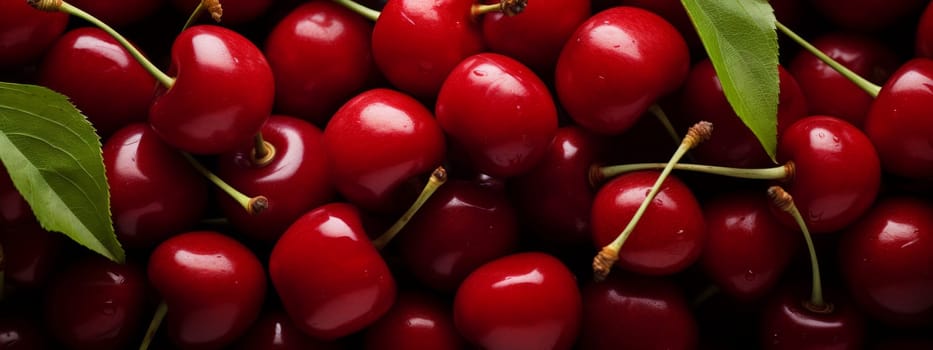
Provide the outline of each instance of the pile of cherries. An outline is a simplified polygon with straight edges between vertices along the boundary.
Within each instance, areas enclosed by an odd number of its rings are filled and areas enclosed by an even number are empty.
[[[814,47],[863,78],[853,82],[782,34],[776,164],[736,115],[679,0],[399,0],[354,2],[347,0],[124,0],[0,0],[0,81],[43,85],[67,96],[86,115],[101,137],[115,231],[128,256],[124,265],[109,261],[55,233],[43,230],[8,176],[0,173],[0,239],[3,285],[0,289],[0,349],[755,349],[933,349],[933,62],[933,6],[922,0],[771,0],[779,22],[810,40]],[[702,120],[713,124],[712,137],[691,150],[648,203],[646,199],[682,134]],[[627,230],[609,276],[594,279],[593,256]],[[84,10],[126,37],[127,46],[75,9]]]

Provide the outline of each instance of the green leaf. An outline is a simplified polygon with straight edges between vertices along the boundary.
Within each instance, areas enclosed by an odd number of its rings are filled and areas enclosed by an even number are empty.
[[[40,223],[46,230],[61,232],[80,244],[117,262],[124,262],[124,252],[116,238],[111,220],[109,191],[102,157],[100,140],[90,123],[64,96],[41,86],[17,84],[0,82],[0,160],[6,168],[15,186],[28,202]]]
[[[681,0],[692,20],[721,82],[726,96],[736,113],[757,137],[772,160],[776,159],[777,135],[777,110],[779,89],[778,66],[778,47],[773,10],[767,0]]]

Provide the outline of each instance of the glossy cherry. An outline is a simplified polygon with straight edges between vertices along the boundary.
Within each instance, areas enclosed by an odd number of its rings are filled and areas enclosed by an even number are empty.
[[[560,102],[575,122],[589,131],[604,134],[619,134],[630,128],[641,115],[662,96],[672,92],[681,85],[689,70],[690,61],[687,46],[682,36],[671,24],[656,14],[636,7],[618,6],[595,14],[578,27],[562,50],[556,67],[555,78],[556,91]]]
[[[24,198],[16,188],[5,167],[0,167],[0,224],[13,226],[12,225],[33,223],[36,220],[31,208]]]
[[[66,240],[61,233],[47,231],[40,226],[37,221],[15,225],[0,225],[0,246],[3,254],[2,263],[3,277],[8,286],[30,290],[37,290],[44,287],[60,259],[61,252],[65,246]]]
[[[303,118],[323,127],[340,105],[363,89],[376,71],[371,51],[370,37],[373,25],[361,16],[329,1],[312,1],[297,7],[275,25],[266,40],[264,52],[275,77],[275,111]]]
[[[816,310],[806,303],[807,297],[806,288],[800,288],[802,284],[792,284],[781,288],[771,296],[761,310],[759,329],[761,349],[806,349],[810,350],[829,349],[861,349],[865,341],[866,321],[860,312],[853,304],[842,296],[829,294],[830,310]]]
[[[840,119],[826,116],[810,116],[799,120],[785,129],[778,142],[778,159],[783,162],[792,161],[795,167],[794,177],[784,187],[791,194],[811,233],[829,233],[841,230],[853,222],[870,208],[879,191],[881,179],[879,160],[871,141],[858,128]],[[797,224],[786,213],[777,214],[788,227],[797,228]]]
[[[144,329],[144,312],[146,308],[146,284],[145,275],[141,268],[133,264],[118,264],[98,256],[91,256],[72,263],[53,280],[48,287],[44,305],[45,318],[49,331],[57,340],[71,349],[126,349],[136,344]]]
[[[928,199],[917,197],[891,197],[882,199],[856,223],[843,234],[839,250],[841,270],[854,300],[869,315],[888,324],[903,326],[929,326],[933,323],[933,258],[929,253],[933,247],[933,219],[930,214],[933,210],[933,204]]]
[[[42,56],[45,52],[64,32],[68,23],[68,15],[63,13],[53,13],[38,10],[32,7],[25,1],[8,0],[0,3],[0,71],[8,69],[17,69],[24,65],[37,62],[32,62]]]
[[[933,5],[927,4],[923,11],[916,28],[915,39],[915,54],[920,57],[933,58]]]
[[[811,0],[812,6],[819,14],[830,20],[833,25],[849,30],[866,32],[878,31],[892,26],[900,21],[907,20],[914,13],[921,10],[927,2],[923,0],[903,0],[895,3],[883,0],[858,0],[850,1],[828,0]]]
[[[246,38],[234,31],[216,25],[201,25],[186,29],[175,39],[172,49],[172,72],[178,73],[171,88],[161,89],[149,112],[149,121],[155,131],[169,144],[183,151],[198,154],[215,154],[225,152],[250,141],[256,134],[271,113],[274,96],[273,74],[262,52]]]
[[[265,14],[265,13],[275,1],[272,0],[223,0],[221,3],[223,12],[220,24],[226,25],[237,25],[249,22],[254,20]],[[170,2],[173,7],[180,12],[186,14],[190,14],[197,6],[200,0],[171,0]]]
[[[261,194],[269,199],[268,207],[257,215],[248,213],[226,193],[218,192],[218,202],[223,212],[237,230],[254,239],[270,243],[274,242],[296,219],[308,211],[327,202],[334,196],[335,190],[328,165],[329,159],[324,149],[322,131],[309,122],[289,116],[272,115],[261,130],[263,140],[275,149],[268,162],[256,158],[256,147],[251,143],[245,144],[235,151],[221,155],[217,165],[216,174],[230,185],[245,193]]]
[[[158,292],[167,307],[166,321],[169,338],[178,348],[218,349],[231,344],[246,331],[259,316],[266,293],[266,278],[263,267],[256,255],[245,246],[233,239],[215,231],[189,231],[173,237],[159,244],[150,256],[148,266],[148,277],[151,284]]]
[[[30,317],[21,313],[7,312],[0,316],[0,349],[9,350],[42,350],[49,349],[46,339],[47,335],[37,322]]]
[[[150,248],[171,236],[192,228],[201,218],[207,208],[208,198],[208,183],[177,151],[162,141],[148,125],[137,123],[122,128],[106,141],[102,149],[111,198],[111,213],[118,238],[123,245],[134,248]]]
[[[394,191],[405,181],[417,175],[427,173],[439,165],[444,158],[445,144],[443,132],[429,110],[412,97],[394,90],[379,88],[361,93],[344,104],[334,115],[324,130],[324,144],[331,161],[331,169],[338,192],[349,201],[365,210],[380,211],[392,211]]]
[[[670,176],[664,182],[654,201],[650,204],[628,239],[620,249],[617,264],[625,269],[642,274],[657,275],[673,274],[684,269],[695,262],[699,257],[705,240],[706,232],[705,222],[700,205],[689,188],[680,180],[674,176]],[[621,175],[603,185],[596,194],[592,207],[591,218],[594,243],[598,246],[605,246],[616,238],[624,229],[658,178],[660,171],[638,171]]]
[[[597,350],[610,349],[684,349],[696,349],[698,342],[698,326],[681,290],[671,281],[655,277],[649,277],[623,273],[610,275],[607,279],[601,282],[587,281],[582,288],[583,308],[583,328],[579,344],[580,348]]]
[[[655,13],[662,17],[676,28],[684,38],[692,53],[702,53],[703,46],[690,18],[683,5],[678,0],[615,0],[616,5],[631,6],[645,9]]]
[[[120,27],[137,23],[150,16],[163,6],[166,0],[132,0],[115,2],[108,0],[70,0],[69,3],[89,13],[109,25],[116,27]]]
[[[260,317],[236,343],[233,349],[242,350],[254,350],[258,349],[269,350],[336,350],[341,348],[338,344],[316,340],[306,335],[299,330],[284,311],[267,306]]]
[[[365,233],[358,210],[349,204],[341,203],[331,203],[312,210],[299,218],[280,238],[273,249],[269,261],[269,273],[273,284],[288,314],[298,328],[315,339],[333,340],[361,330],[376,321],[390,309],[396,296],[396,283],[386,264]]]
[[[830,115],[843,119],[858,127],[862,126],[874,98],[810,53],[802,50],[791,61],[789,68],[806,97],[810,114]],[[884,83],[897,67],[899,62],[894,52],[882,43],[870,37],[839,33],[832,33],[815,38],[811,42],[816,48],[857,74],[875,83]]]
[[[391,350],[422,349],[451,350],[466,349],[466,342],[458,333],[453,321],[451,307],[436,297],[424,293],[409,291],[404,291],[399,294],[397,299],[387,314],[367,329],[363,335],[364,341],[364,349],[372,350],[379,349]]]
[[[525,173],[540,161],[557,128],[557,110],[547,86],[534,72],[514,59],[496,53],[482,53],[465,58],[452,70],[442,85],[436,101],[435,112],[438,123],[453,143],[457,143],[466,153],[476,171],[496,177],[511,177]]]
[[[502,191],[481,187],[476,181],[450,180],[437,191],[419,211],[397,237],[396,247],[404,267],[421,283],[433,289],[443,292],[454,292],[461,282],[475,269],[488,262],[514,252],[518,247],[518,224],[516,214],[509,200]]]
[[[457,291],[454,301],[454,322],[461,335],[474,344],[488,350],[509,349],[571,349],[580,331],[582,302],[575,278],[561,261],[547,254],[536,252],[527,252],[506,256],[485,264],[474,271],[464,280]]]

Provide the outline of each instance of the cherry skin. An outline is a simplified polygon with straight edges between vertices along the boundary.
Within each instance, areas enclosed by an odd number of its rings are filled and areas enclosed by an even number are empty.
[[[0,349],[9,350],[40,350],[49,349],[46,339],[46,335],[37,322],[33,320],[28,316],[10,313],[6,313],[0,317]]]
[[[50,332],[57,340],[71,349],[126,349],[139,339],[144,329],[144,312],[146,308],[146,281],[142,268],[132,264],[118,264],[98,256],[92,256],[70,264],[48,287],[44,305],[45,317]]]
[[[689,70],[689,53],[684,39],[672,25],[656,14],[636,7],[618,6],[595,14],[578,27],[562,50],[556,67],[555,82],[558,97],[561,104],[577,124],[590,131],[603,134],[619,134],[627,130],[658,98],[673,91],[681,85]]]
[[[331,168],[337,191],[349,201],[365,210],[381,212],[391,211],[395,200],[393,192],[405,181],[417,175],[426,173],[437,167],[444,160],[445,142],[443,133],[429,110],[412,97],[394,90],[379,88],[361,93],[344,104],[334,115],[324,130],[324,146],[331,159]]]
[[[267,11],[274,1],[272,0],[223,0],[221,3],[223,11],[220,23],[224,25],[237,25],[249,22],[259,18]],[[170,3],[175,9],[184,14],[191,14],[201,0],[171,0]]]
[[[39,84],[64,94],[87,116],[100,136],[105,139],[118,129],[134,122],[144,122],[155,92],[156,81],[117,41],[104,31],[94,27],[82,27],[70,31],[61,37],[52,47],[46,55],[40,70]],[[87,87],[94,86],[93,90]]]
[[[308,335],[321,340],[333,340],[361,330],[376,321],[390,309],[396,297],[396,283],[385,262],[370,241],[363,228],[359,212],[354,206],[344,203],[330,203],[312,210],[299,218],[280,238],[273,249],[269,261],[269,273],[273,284],[288,314],[298,328]]]
[[[789,69],[796,79],[807,100],[810,114],[830,115],[843,119],[858,127],[862,126],[874,98],[813,55],[805,51],[801,51],[793,58]],[[857,74],[875,83],[884,83],[897,67],[899,62],[894,52],[882,43],[868,37],[837,33],[824,35],[810,41],[816,48]]]
[[[454,325],[450,306],[430,295],[418,292],[406,291],[399,294],[396,301],[388,313],[364,332],[364,349],[383,349],[387,350],[424,349],[449,350],[466,349],[466,342],[458,333]]]
[[[266,278],[263,267],[257,257],[245,246],[233,239],[215,231],[190,231],[172,237],[157,246],[150,256],[148,267],[149,281],[162,297],[167,307],[166,321],[169,338],[178,348],[217,349],[230,345],[242,335],[259,316],[266,293]]]
[[[922,10],[926,0],[904,0],[896,2],[891,2],[883,0],[858,0],[850,1],[828,0],[812,0],[812,7],[820,14],[830,20],[835,26],[849,30],[867,32],[878,31],[892,26],[900,21],[910,18],[913,13]]]
[[[702,43],[690,18],[683,5],[678,0],[616,0],[616,5],[631,6],[642,8],[657,14],[673,25],[684,38],[692,53],[701,53],[703,49]]]
[[[243,145],[237,151],[222,154],[218,162],[216,174],[230,185],[242,192],[256,195],[261,194],[269,199],[269,206],[258,215],[251,214],[225,193],[218,192],[218,201],[224,214],[236,229],[253,239],[270,243],[274,242],[296,219],[308,211],[329,201],[334,195],[335,191],[328,164],[329,160],[323,146],[323,132],[309,122],[289,116],[272,115],[261,130],[264,140],[274,147],[275,152],[270,162],[262,165],[254,161],[255,148],[252,143]]]
[[[619,251],[618,265],[627,270],[642,274],[655,275],[666,275],[675,273],[684,269],[698,259],[705,241],[706,231],[704,218],[700,205],[689,188],[680,180],[674,176],[669,176],[664,182],[654,201],[650,204],[632,233]],[[660,172],[654,171],[636,171],[619,176],[603,185],[596,194],[592,207],[591,218],[594,242],[599,246],[605,246],[615,239],[624,229],[656,181]]]
[[[452,70],[441,87],[435,106],[435,113],[438,123],[453,143],[457,143],[467,154],[476,170],[494,177],[511,177],[525,173],[540,161],[557,128],[557,110],[548,88],[534,72],[514,59],[496,53],[483,53],[467,57]]]
[[[299,117],[323,126],[340,105],[362,90],[376,72],[371,50],[370,36],[373,25],[360,16],[330,1],[313,1],[304,4],[294,9],[273,28],[267,38],[264,51],[275,77],[276,90],[275,107],[278,112]]]
[[[917,25],[915,36],[915,52],[916,56],[928,58],[933,58],[933,5],[928,4],[924,9]]]
[[[122,244],[132,248],[151,248],[171,236],[192,228],[201,218],[207,207],[208,187],[205,180],[177,151],[166,144],[146,124],[136,123],[120,129],[103,145],[102,151],[111,197],[111,213],[118,238]]]
[[[481,187],[477,182],[451,179],[432,196],[399,234],[396,245],[402,264],[414,277],[417,281],[435,290],[443,292],[454,292],[466,276],[483,264],[514,252],[518,247],[518,223],[514,209],[505,194],[500,190]]]
[[[242,337],[237,340],[234,349],[243,350],[253,350],[257,349],[272,350],[335,350],[340,349],[339,345],[319,341],[309,337],[303,333],[294,325],[285,312],[278,309],[271,309],[267,307],[259,318]]]
[[[87,12],[110,26],[121,27],[139,22],[155,13],[164,4],[165,0],[133,0],[116,2],[108,0],[71,0],[69,3]]]
[[[881,200],[843,235],[839,250],[840,263],[844,277],[855,301],[866,313],[883,322],[898,326],[928,326],[933,324],[933,271],[933,258],[929,253],[933,246],[933,219],[930,215],[933,210],[933,204],[929,200],[916,197],[890,197]]]
[[[766,301],[761,310],[760,323],[761,348],[770,350],[775,349],[806,349],[810,350],[831,349],[862,349],[866,327],[864,318],[851,302],[838,295],[827,295],[832,306],[830,311],[814,311],[806,303],[808,293],[802,284],[791,284],[780,289]]]
[[[927,117],[933,95],[927,86],[933,82],[933,60],[922,58],[915,58],[903,64],[886,82],[873,103],[865,120],[864,130],[876,148],[885,172],[904,177],[918,179],[925,179],[933,177],[933,147],[923,146],[933,143],[933,120]]]
[[[580,339],[580,348],[597,350],[608,349],[696,349],[698,341],[698,326],[685,299],[681,290],[669,280],[623,273],[614,273],[602,282],[587,281],[582,288],[583,308],[583,329]]]
[[[879,192],[881,177],[879,160],[872,143],[858,128],[840,119],[826,116],[810,116],[799,120],[785,129],[778,142],[778,159],[783,162],[793,161],[795,166],[794,178],[784,187],[792,196],[807,226],[812,233],[831,233],[845,228],[869,209]],[[788,227],[796,229],[799,225],[787,214],[773,206],[773,210]]]
[[[775,287],[799,245],[799,234],[784,226],[770,213],[768,198],[758,191],[744,191],[720,195],[703,203],[704,216],[707,227],[707,238],[700,260],[704,272],[726,293],[740,300],[749,302],[761,299]]]
[[[455,324],[461,335],[474,344],[488,350],[509,349],[571,349],[580,330],[582,301],[574,276],[561,261],[547,254],[536,252],[528,252],[510,255],[487,263],[473,271],[458,288],[454,301],[453,315]]]
[[[2,260],[3,276],[8,286],[12,286],[29,290],[37,290],[44,287],[60,259],[59,257],[65,245],[66,241],[60,233],[52,232],[45,230],[35,221],[28,223],[5,226],[0,226],[0,247],[3,253]]]
[[[198,154],[216,154],[228,151],[251,140],[271,113],[274,97],[273,74],[262,52],[245,37],[229,29],[213,25],[201,25],[188,28],[176,37],[172,50],[172,72],[179,73],[170,89],[161,89],[149,111],[149,121],[155,131],[169,144],[183,151]]]
[[[8,225],[27,224],[32,223],[36,220],[31,208],[24,198],[16,188],[5,167],[0,167],[0,225]]]
[[[41,11],[34,8],[25,1],[3,1],[0,5],[0,71],[8,69],[17,69],[21,66],[28,64],[41,57],[44,53],[65,31],[69,16],[64,13],[56,13]]]

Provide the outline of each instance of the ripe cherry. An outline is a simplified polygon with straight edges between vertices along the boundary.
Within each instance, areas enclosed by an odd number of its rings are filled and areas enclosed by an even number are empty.
[[[903,0],[895,3],[883,0],[860,0],[850,1],[828,0],[812,0],[812,7],[836,26],[849,30],[866,32],[882,30],[910,17],[915,11],[921,11],[926,1],[922,0]]]
[[[920,57],[933,58],[933,5],[927,4],[923,11],[916,28],[915,39],[915,54]]]
[[[454,322],[461,335],[474,344],[488,350],[507,349],[571,349],[580,331],[581,315],[581,296],[574,277],[561,261],[547,254],[536,252],[528,252],[510,255],[487,263],[473,271],[461,284],[454,299]]]
[[[557,110],[548,88],[534,72],[514,59],[496,53],[482,53],[468,57],[454,67],[441,87],[435,106],[435,113],[438,123],[452,142],[465,151],[477,171],[495,177],[511,177],[525,173],[540,161],[557,128]]]
[[[14,225],[6,225],[0,226],[0,247],[2,247],[2,258],[0,264],[7,287],[22,288],[28,290],[37,290],[44,287],[60,259],[61,252],[65,246],[66,241],[60,233],[50,232],[42,228],[36,220],[31,222]]]
[[[783,287],[771,296],[761,310],[759,329],[762,349],[863,349],[866,327],[864,318],[851,302],[839,295],[829,295],[833,305],[827,310],[814,309],[806,301],[806,290],[799,284]]]
[[[458,333],[454,325],[450,306],[433,296],[428,294],[411,291],[404,291],[399,294],[397,299],[388,313],[364,331],[364,349],[381,349],[390,350],[423,349],[450,350],[466,349],[466,342]]]
[[[35,217],[29,205],[14,185],[8,172],[5,167],[0,167],[0,224],[13,226],[19,224],[27,224],[35,222]]]
[[[16,69],[42,56],[45,52],[64,32],[68,23],[68,15],[61,13],[49,13],[32,8],[26,1],[13,0],[0,2],[0,71],[8,69]]]
[[[8,309],[0,318],[0,349],[9,350],[41,350],[50,349],[47,344],[45,331],[33,317],[25,314],[26,311],[11,312]]]
[[[261,316],[237,342],[233,349],[242,350],[254,350],[258,349],[269,350],[336,350],[341,348],[337,344],[319,341],[309,337],[300,331],[293,323],[284,311],[267,306]]]

